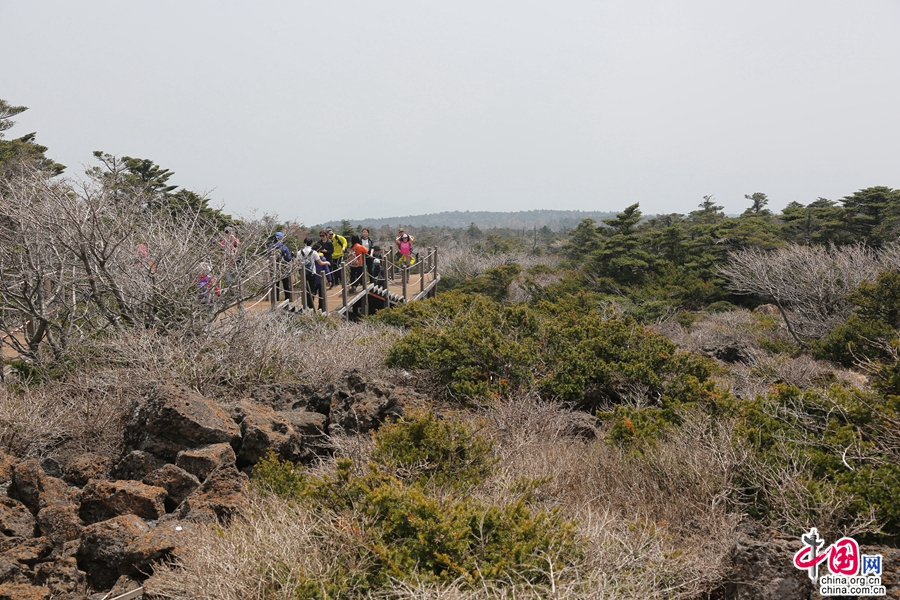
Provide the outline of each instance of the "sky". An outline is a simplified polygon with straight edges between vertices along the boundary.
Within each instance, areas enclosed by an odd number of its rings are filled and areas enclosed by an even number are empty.
[[[507,211],[549,209],[619,211],[638,201],[644,214],[691,212],[709,194],[732,215],[750,206],[744,195],[763,191],[776,211],[792,201],[807,204],[821,197],[837,200],[870,185],[900,186],[900,0],[731,0],[453,1],[153,1],[0,1],[0,99],[29,107],[6,137],[36,131],[49,156],[68,166],[67,175],[80,176],[96,151],[150,159],[175,173],[170,182],[208,195],[213,205],[245,217],[254,210],[307,224],[461,210]]]

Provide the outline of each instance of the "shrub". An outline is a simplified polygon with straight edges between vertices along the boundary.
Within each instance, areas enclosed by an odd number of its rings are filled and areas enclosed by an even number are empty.
[[[798,529],[814,525],[823,529],[846,532],[879,531],[892,535],[900,534],[900,507],[895,500],[900,494],[900,456],[893,438],[900,419],[900,397],[892,396],[834,385],[826,389],[801,390],[792,386],[778,385],[770,395],[736,403],[740,418],[737,432],[755,451],[755,468],[749,472],[748,483],[757,499],[751,508],[756,515],[777,524],[788,524]]]
[[[490,505],[474,499],[430,495],[417,479],[409,485],[380,471],[376,462],[363,476],[354,475],[352,461],[339,459],[334,472],[318,476],[300,476],[294,467],[270,455],[255,472],[255,485],[297,501],[311,509],[333,515],[333,522],[353,531],[358,543],[335,562],[338,566],[329,574],[327,581],[307,582],[295,589],[296,598],[313,598],[323,588],[329,596],[362,595],[397,581],[444,583],[463,582],[472,586],[486,580],[526,581],[536,584],[547,583],[546,561],[549,557],[563,564],[576,560],[580,552],[573,524],[564,520],[558,511],[535,510],[529,507],[530,498],[526,493],[502,506]],[[396,439],[396,430],[387,439]],[[367,565],[362,570],[351,565]]]
[[[900,273],[896,269],[880,272],[875,282],[863,281],[847,298],[854,311],[844,322],[832,329],[824,339],[813,343],[812,348],[817,357],[838,362],[849,367],[861,361],[880,361],[894,362],[895,358],[889,347],[889,342],[897,337],[897,330],[900,326]]]
[[[431,369],[451,393],[467,397],[489,397],[537,387],[547,396],[592,407],[621,400],[624,394],[636,386],[643,386],[661,402],[688,402],[709,400],[713,391],[709,378],[714,370],[714,364],[707,359],[680,351],[663,337],[648,330],[629,317],[593,309],[591,297],[584,295],[565,297],[553,302],[543,301],[534,306],[500,304],[485,297],[452,296],[419,303],[414,309],[403,308],[395,312],[406,313],[392,319],[409,322],[405,315],[415,314],[410,331],[394,345],[387,357],[389,366]]]
[[[542,344],[546,375],[539,384],[546,394],[594,408],[605,404],[619,402],[636,387],[641,387],[662,406],[685,402],[707,402],[714,399],[715,393],[710,377],[716,368],[709,359],[681,351],[672,343],[628,317],[607,313],[590,312],[586,314],[558,312],[554,306],[543,306],[544,311],[552,316],[547,318],[545,339]]]
[[[423,413],[383,426],[375,436],[375,447],[370,457],[383,470],[391,473],[409,483],[423,487],[430,485],[449,488],[462,489],[477,485],[489,474],[492,464],[490,456],[491,443],[475,435],[470,428],[462,423],[440,419],[428,413]]]
[[[389,366],[432,369],[451,393],[467,397],[485,397],[511,389],[530,386],[533,380],[532,370],[539,357],[537,321],[525,305],[506,306],[481,296],[467,296],[454,294],[427,301],[419,302],[416,308],[391,311],[401,313],[399,320],[405,322],[410,314],[417,316],[409,332],[392,347],[386,361]]]

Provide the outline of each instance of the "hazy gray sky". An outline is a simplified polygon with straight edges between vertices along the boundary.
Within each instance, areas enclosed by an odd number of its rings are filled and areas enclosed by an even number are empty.
[[[900,0],[737,0],[542,2],[434,2],[12,1],[0,0],[0,98],[30,107],[8,136],[36,131],[51,155],[77,175],[95,150],[150,159],[176,172],[171,182],[209,194],[230,213],[245,214],[252,208],[311,224],[333,219],[395,216],[449,210],[526,210],[543,208],[618,211],[637,201],[645,213],[689,212],[709,193],[732,214],[749,206],[743,195],[765,191],[773,208],[823,197],[838,199],[866,186],[900,184]]]

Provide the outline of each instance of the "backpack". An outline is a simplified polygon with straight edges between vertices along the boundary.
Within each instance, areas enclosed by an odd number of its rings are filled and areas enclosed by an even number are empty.
[[[300,251],[299,255],[302,256],[302,262],[305,269],[309,271],[314,273],[315,271],[314,265],[311,256],[314,251],[311,247],[305,247]]]

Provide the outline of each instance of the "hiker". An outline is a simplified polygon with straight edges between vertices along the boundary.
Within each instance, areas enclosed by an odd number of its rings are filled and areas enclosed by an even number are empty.
[[[156,272],[156,265],[149,257],[149,251],[147,245],[144,243],[138,243],[135,249],[135,260],[134,264],[145,268],[150,275],[154,275]]]
[[[372,249],[369,259],[371,263],[370,268],[370,272],[373,282],[377,283],[380,281],[382,285],[386,285],[383,275],[383,256],[381,246],[375,245]]]
[[[284,233],[280,231],[275,233],[274,237],[274,241],[269,247],[270,253],[274,254],[276,258],[276,267],[277,271],[275,289],[275,300],[278,301],[279,297],[279,290],[283,292],[285,300],[290,302],[293,298],[291,284],[291,274],[290,270],[286,265],[293,260],[293,254],[284,242]]]
[[[325,229],[321,229],[319,233],[320,240],[312,248],[319,253],[321,258],[329,264],[329,267],[332,266],[332,257],[334,246],[329,237],[328,233]],[[333,286],[333,281],[331,277],[328,278],[330,290]]]
[[[348,264],[350,267],[350,283],[351,285],[350,292],[355,292],[362,282],[365,265],[365,258],[369,253],[367,249],[361,242],[361,238],[356,235],[351,235],[351,246],[348,252]]]
[[[397,244],[398,249],[401,242],[401,239],[405,236],[411,244],[414,242],[414,237],[406,232],[402,229],[400,229],[397,236],[395,240],[396,246]]]
[[[361,233],[360,240],[361,245],[363,245],[370,254],[374,246],[374,241],[370,237],[370,230],[367,228],[363,228]]]
[[[305,281],[305,290],[306,304],[308,308],[314,308],[313,298],[319,294],[320,277],[318,274],[322,268],[330,280],[330,274],[327,270],[329,265],[312,246],[312,239],[308,237],[304,239],[304,248],[298,252],[298,257],[302,262],[301,273],[304,277]]]
[[[212,305],[216,297],[221,295],[221,291],[217,285],[215,279],[211,274],[211,264],[204,262],[199,264],[199,272],[195,280],[195,284],[198,289],[198,298],[202,305]]]
[[[398,251],[399,259],[398,263],[402,266],[410,266],[412,263],[412,249],[413,237],[401,230],[400,234],[396,241]]]
[[[341,268],[344,257],[344,253],[348,246],[348,242],[345,237],[335,233],[331,227],[326,230],[329,239],[333,246],[333,250],[330,261],[333,274],[337,283],[342,280],[342,270]]]
[[[375,245],[374,241],[370,238],[370,230],[367,228],[363,228],[361,232],[360,242],[366,249],[368,253],[365,259],[366,270],[371,274],[372,272],[372,251]]]

